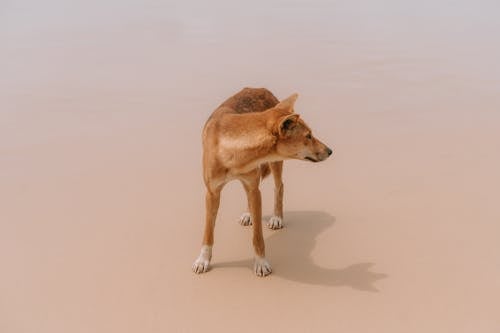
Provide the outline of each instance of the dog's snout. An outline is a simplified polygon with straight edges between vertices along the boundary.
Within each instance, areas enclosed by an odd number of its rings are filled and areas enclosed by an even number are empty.
[[[326,150],[329,157],[333,152],[330,148],[327,147]]]

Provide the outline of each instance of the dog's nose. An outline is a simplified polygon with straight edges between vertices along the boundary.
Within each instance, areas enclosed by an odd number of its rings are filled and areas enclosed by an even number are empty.
[[[327,147],[327,152],[329,157],[333,152],[330,148]]]

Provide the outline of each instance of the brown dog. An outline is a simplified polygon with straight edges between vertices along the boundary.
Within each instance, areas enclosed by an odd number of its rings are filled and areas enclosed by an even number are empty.
[[[254,269],[257,276],[265,276],[271,273],[271,266],[265,258],[265,248],[261,220],[261,195],[259,189],[259,182],[272,171],[274,177],[275,187],[275,200],[274,213],[267,225],[272,229],[283,228],[283,190],[282,175],[283,159],[297,159],[315,162],[323,161],[332,154],[332,150],[313,136],[311,130],[293,109],[298,94],[294,94],[280,102],[276,98],[268,89],[245,88],[221,104],[208,119],[203,130],[203,175],[207,190],[206,195],[206,222],[201,252],[193,265],[193,272],[202,273],[208,270],[212,252],[214,227],[220,199],[220,193],[224,185],[231,180],[237,179],[241,181],[248,197],[248,213],[243,214],[240,223],[244,225],[253,224],[253,244],[256,255]]]

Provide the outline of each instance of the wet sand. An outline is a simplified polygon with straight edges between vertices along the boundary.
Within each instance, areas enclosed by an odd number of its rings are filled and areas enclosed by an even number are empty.
[[[0,332],[252,332],[259,330],[274,332],[498,332],[500,328],[500,207],[500,65],[498,5],[492,1],[468,2],[425,1],[416,3],[386,0],[375,4],[369,1],[273,1],[237,5],[230,1],[190,4],[149,1],[68,2],[54,1],[16,3],[10,0],[0,5],[0,321]],[[335,149],[333,158],[318,164],[295,161],[285,163],[285,228],[278,231],[265,230],[268,257],[275,271],[269,278],[257,278],[252,271],[251,230],[236,223],[247,202],[240,184],[232,182],[225,188],[217,222],[212,271],[201,276],[190,272],[201,242],[204,211],[204,188],[201,175],[201,128],[214,107],[244,86],[269,87],[280,99],[298,91],[297,111],[310,124],[316,135]],[[272,212],[272,180],[262,184],[264,216]]]

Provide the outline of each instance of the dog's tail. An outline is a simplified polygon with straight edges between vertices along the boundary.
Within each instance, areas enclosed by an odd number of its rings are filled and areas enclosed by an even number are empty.
[[[260,167],[261,181],[270,174],[271,170],[270,169],[269,163],[264,163],[260,164]]]

